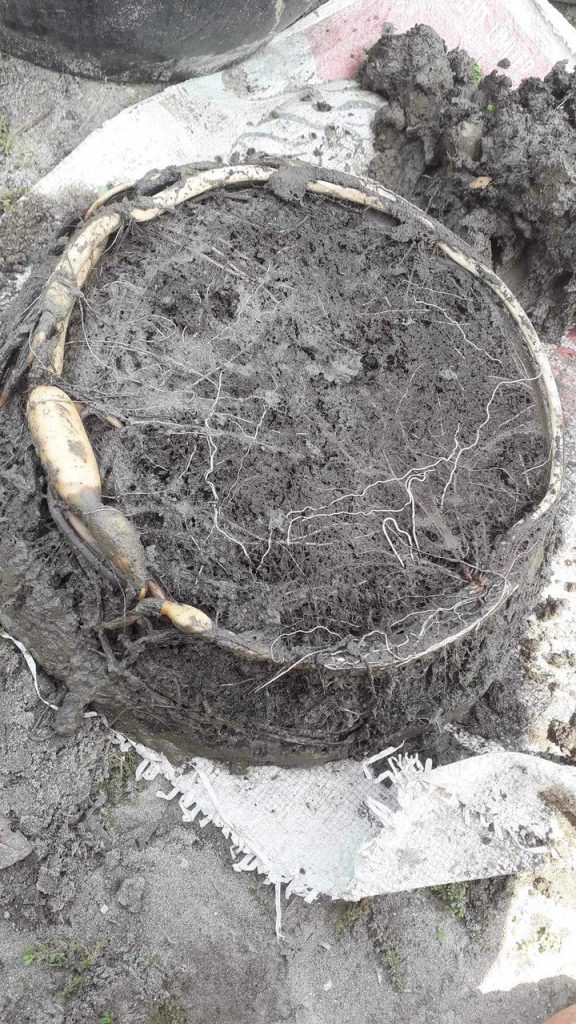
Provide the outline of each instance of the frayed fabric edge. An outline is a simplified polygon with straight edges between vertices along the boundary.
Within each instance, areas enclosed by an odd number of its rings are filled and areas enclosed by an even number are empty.
[[[152,781],[160,776],[172,785],[170,792],[157,791],[157,796],[167,802],[178,798],[184,824],[197,821],[200,828],[204,828],[209,824],[215,825],[231,844],[230,849],[233,870],[239,873],[254,871],[263,876],[264,883],[275,887],[276,935],[278,941],[282,940],[282,886],[286,886],[283,894],[286,901],[293,895],[299,896],[307,903],[313,902],[319,894],[317,890],[307,885],[304,874],[290,875],[280,872],[269,863],[263,852],[257,849],[235,828],[228,822],[206,773],[192,760],[186,767],[185,773],[176,769],[165,756],[127,738],[119,732],[112,730],[113,738],[123,752],[133,749],[142,759],[136,770],[135,776],[136,780]],[[197,795],[191,793],[186,786],[186,780],[200,783],[211,805],[211,809],[207,809]]]

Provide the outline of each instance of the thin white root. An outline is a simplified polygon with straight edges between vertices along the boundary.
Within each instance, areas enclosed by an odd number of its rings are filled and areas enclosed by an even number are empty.
[[[238,165],[238,167],[215,168],[204,172],[195,172],[182,182],[167,189],[152,197],[146,207],[134,207],[129,213],[130,218],[139,223],[151,221],[181,204],[215,189],[227,185],[238,185],[254,183],[266,183],[275,172],[274,168]]]
[[[134,187],[137,182],[131,181],[127,181],[114,186],[101,195],[89,206],[84,215],[83,219],[87,222],[100,208],[108,203],[114,197],[125,192],[129,189]]]
[[[549,435],[552,441],[548,487],[542,501],[531,511],[530,518],[532,522],[542,517],[558,500],[562,487],[564,469],[563,446],[563,420],[560,400],[555,380],[549,363],[543,351],[541,342],[529,318],[515,297],[502,280],[472,257],[444,242],[438,242],[439,247],[449,258],[474,276],[483,280],[503,304],[518,326],[526,346],[532,369],[537,369],[544,386],[540,391],[540,399],[546,416]],[[522,369],[526,371],[525,359],[518,356]]]

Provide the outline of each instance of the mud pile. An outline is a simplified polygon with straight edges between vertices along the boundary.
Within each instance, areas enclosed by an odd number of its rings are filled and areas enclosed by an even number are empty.
[[[554,342],[576,321],[576,280],[573,269],[576,235],[576,76],[567,70],[565,61],[556,65],[544,80],[529,77],[515,90],[507,75],[494,72],[484,77],[474,58],[459,48],[449,52],[440,37],[428,26],[419,25],[403,34],[386,33],[370,51],[359,76],[362,85],[382,95],[388,101],[377,114],[373,126],[377,153],[369,173],[428,211],[469,243],[481,258],[497,272],[514,291],[543,337]]]

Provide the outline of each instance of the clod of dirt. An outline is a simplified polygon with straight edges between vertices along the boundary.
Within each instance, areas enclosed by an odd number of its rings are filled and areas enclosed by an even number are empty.
[[[553,342],[576,321],[576,280],[573,267],[576,235],[576,77],[562,61],[544,79],[528,78],[515,90],[509,78],[496,72],[484,77],[474,58],[458,48],[449,52],[441,39],[429,26],[419,25],[400,35],[386,33],[369,52],[358,78],[363,86],[381,94],[387,101],[375,117],[373,128],[377,153],[370,168],[373,176],[423,207],[467,241],[509,284],[542,334]],[[481,188],[473,184],[482,178],[485,183]]]
[[[550,724],[548,732],[549,738],[560,747],[562,751],[568,755],[571,759],[576,759],[576,715],[573,715],[569,722],[554,719]]]
[[[0,869],[8,867],[27,857],[33,850],[32,844],[19,832],[12,829],[9,819],[0,815]]]
[[[136,877],[125,879],[121,884],[117,893],[117,897],[118,903],[131,913],[139,913],[145,892],[146,885],[143,879]]]
[[[84,421],[98,457],[106,500],[121,507],[142,538],[151,574],[175,599],[204,609],[219,626],[267,643],[272,664],[241,660],[200,637],[187,637],[150,620],[122,627],[126,596],[112,575],[102,576],[93,558],[73,555],[51,518],[44,487],[24,426],[22,397],[17,395],[3,419],[0,472],[7,490],[6,533],[0,540],[2,620],[31,647],[40,663],[74,693],[78,708],[92,698],[124,731],[172,754],[225,752],[249,760],[315,759],[356,753],[418,730],[440,715],[464,712],[505,668],[516,631],[532,598],[543,550],[536,536],[521,590],[498,618],[436,660],[433,641],[449,619],[457,633],[467,617],[481,615],[487,593],[508,577],[487,568],[500,537],[539,501],[546,489],[548,455],[532,384],[517,363],[518,328],[487,287],[447,258],[401,204],[394,218],[301,193],[302,168],[292,181],[286,171],[273,188],[215,195],[116,240],[71,322],[63,387],[87,408]],[[376,679],[364,666],[376,643],[391,655],[395,666]],[[424,636],[432,652],[422,661],[407,665],[406,650]],[[338,654],[347,671],[324,669],[323,658]],[[508,558],[515,573],[524,571],[524,548]]]

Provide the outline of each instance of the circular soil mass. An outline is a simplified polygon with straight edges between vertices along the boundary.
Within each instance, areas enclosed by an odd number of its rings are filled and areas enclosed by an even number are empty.
[[[304,192],[282,173],[268,185],[216,193],[119,234],[87,285],[70,323],[62,388],[86,407],[84,422],[100,465],[105,501],[123,510],[142,538],[152,575],[173,599],[204,609],[219,626],[268,645],[270,661],[249,661],[199,637],[184,636],[152,619],[106,630],[101,624],[123,617],[128,599],[121,584],[69,546],[50,517],[43,480],[24,425],[24,396],[16,394],[3,418],[2,459],[9,525],[4,541],[3,614],[51,673],[64,681],[82,704],[91,698],[120,729],[171,754],[211,753],[251,761],[300,762],[359,753],[464,711],[505,671],[513,640],[533,596],[543,552],[541,533],[495,559],[503,535],[536,506],[548,489],[550,447],[533,378],[518,355],[523,343],[517,324],[487,285],[451,260],[404,203],[393,216]],[[461,626],[487,616],[479,630],[457,639]],[[498,611],[488,618],[496,592]]]

